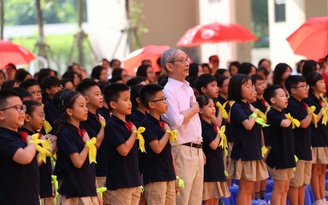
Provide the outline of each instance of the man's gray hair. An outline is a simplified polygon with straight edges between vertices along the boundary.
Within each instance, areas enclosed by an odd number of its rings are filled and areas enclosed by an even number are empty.
[[[160,62],[162,67],[164,68],[167,73],[168,73],[168,71],[166,67],[166,64],[169,63],[169,62],[174,60],[174,57],[175,53],[180,49],[176,48],[171,48],[167,50],[162,54]]]

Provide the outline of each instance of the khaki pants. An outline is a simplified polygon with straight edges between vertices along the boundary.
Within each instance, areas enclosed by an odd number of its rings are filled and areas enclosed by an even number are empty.
[[[145,195],[147,203],[147,205],[176,205],[176,201],[175,184],[175,180],[171,181],[158,182],[148,183],[145,187]]]
[[[180,189],[180,195],[177,195],[177,205],[196,205],[201,204],[202,200],[203,181],[204,169],[204,163],[203,152],[201,148],[195,148],[183,145],[179,145],[174,147],[173,145],[172,150],[176,164],[177,171],[180,178],[184,180],[185,187]]]
[[[125,188],[114,190],[109,190],[109,197],[111,205],[138,205],[140,200],[140,187],[133,187],[131,188]]]
[[[96,177],[97,179],[98,188],[102,187],[106,187],[106,178],[105,176],[103,177]],[[110,204],[109,196],[109,192],[107,189],[104,193],[103,191],[103,204],[105,205]]]
[[[60,195],[57,200],[57,205],[99,205],[98,199],[97,196],[83,197],[76,197],[67,199],[65,195]]]

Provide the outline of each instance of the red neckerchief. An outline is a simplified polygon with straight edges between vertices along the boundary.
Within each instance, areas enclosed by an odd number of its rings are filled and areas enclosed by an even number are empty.
[[[78,129],[78,133],[81,138],[82,140],[86,132],[86,130],[80,129]]]
[[[213,125],[213,128],[216,134],[218,131],[218,129],[216,125]]]
[[[132,130],[133,124],[134,126],[133,122],[125,122],[125,126],[131,133]]]
[[[165,122],[161,121],[159,121],[159,124],[164,131],[165,127],[164,129],[165,126]]]
[[[262,97],[261,99],[261,103],[265,108],[266,106],[266,102]]]
[[[27,136],[30,135],[26,132],[22,131],[19,132],[20,138],[21,138],[23,142],[27,143]],[[38,132],[39,136],[38,138],[40,139],[42,136],[42,135],[43,134],[39,133]]]
[[[307,111],[308,109],[308,105],[306,103],[302,102],[303,106]]]

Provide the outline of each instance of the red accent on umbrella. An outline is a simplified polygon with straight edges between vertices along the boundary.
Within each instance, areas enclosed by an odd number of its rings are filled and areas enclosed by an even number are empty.
[[[16,65],[23,64],[28,64],[33,60],[35,59],[35,56],[30,52],[28,50],[21,46],[10,42],[11,41],[0,40],[0,68],[4,68],[8,63],[12,63]]]
[[[328,16],[323,17],[318,17],[310,18],[295,31],[286,39],[290,45],[293,50],[295,54],[303,55],[309,59],[318,60],[325,57],[328,53]]]
[[[181,46],[186,47],[197,46],[206,43],[231,42],[237,42],[256,41],[257,37],[252,34],[249,30],[242,26],[238,24],[231,23],[227,24],[219,23],[210,23],[212,24],[200,25],[196,26],[188,30],[180,39],[175,46]]]
[[[159,57],[161,56],[164,51],[169,49],[170,47],[171,46],[163,45],[148,45],[140,49],[134,51],[124,58],[123,63],[124,61],[124,67],[130,75],[134,76],[135,74],[135,68],[138,68],[143,60],[149,60],[151,61],[154,72],[155,72],[159,71],[159,67],[158,67],[156,62]]]

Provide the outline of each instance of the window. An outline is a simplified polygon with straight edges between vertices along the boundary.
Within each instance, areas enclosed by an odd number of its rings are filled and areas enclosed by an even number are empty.
[[[285,8],[285,0],[276,0],[274,1],[275,17],[275,22],[284,22],[286,21]]]

